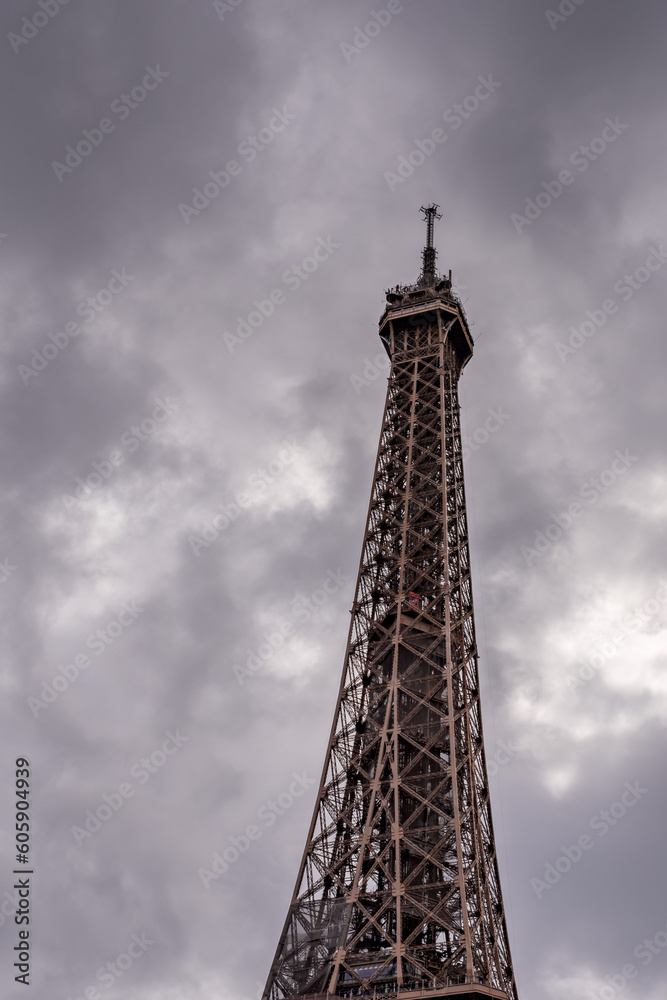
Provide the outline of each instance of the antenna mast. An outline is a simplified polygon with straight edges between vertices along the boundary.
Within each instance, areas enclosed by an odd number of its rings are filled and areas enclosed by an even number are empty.
[[[422,206],[420,210],[424,215],[427,225],[427,241],[422,253],[422,271],[420,283],[427,285],[434,284],[436,277],[436,270],[437,252],[434,245],[434,223],[435,219],[441,220],[442,216],[438,211],[439,206],[435,204],[427,206]]]

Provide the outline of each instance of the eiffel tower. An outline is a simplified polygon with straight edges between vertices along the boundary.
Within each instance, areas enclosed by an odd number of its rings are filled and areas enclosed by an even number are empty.
[[[328,1000],[332,997],[443,998],[517,1000],[496,857],[482,728],[458,396],[458,378],[474,350],[462,304],[452,288],[451,276],[438,276],[433,234],[438,205],[421,208],[428,225],[418,282],[390,289],[378,331],[392,363],[342,679],[316,805],[293,896],[264,993],[264,1000]]]

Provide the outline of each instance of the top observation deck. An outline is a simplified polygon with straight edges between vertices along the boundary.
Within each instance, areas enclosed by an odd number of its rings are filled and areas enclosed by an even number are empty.
[[[433,220],[441,217],[437,211],[437,204],[421,208],[427,219],[427,244],[422,253],[422,272],[417,282],[410,285],[398,285],[386,291],[387,304],[379,322],[379,334],[390,358],[410,347],[419,351],[442,341],[447,340],[457,357],[460,371],[473,354],[473,341],[461,301],[452,289],[451,269],[448,275],[438,275],[436,271],[437,252],[433,244]]]
[[[422,252],[422,271],[414,285],[397,285],[386,292],[387,304],[380,318],[380,337],[390,358],[402,355],[433,353],[436,348],[445,343],[455,356],[459,373],[472,356],[473,341],[461,300],[452,290],[452,271],[447,275],[438,275],[436,268],[438,254],[433,242],[433,230],[436,219],[441,219],[437,205],[429,205],[421,209],[426,220],[426,245]]]

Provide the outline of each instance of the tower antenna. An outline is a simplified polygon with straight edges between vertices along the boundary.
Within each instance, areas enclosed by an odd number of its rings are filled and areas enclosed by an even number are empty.
[[[434,245],[434,221],[442,219],[442,214],[438,212],[439,207],[436,203],[428,206],[422,206],[420,210],[424,215],[427,225],[427,239],[426,244],[422,252],[422,271],[420,279],[420,284],[430,285],[434,284],[436,277],[436,273],[437,251]]]

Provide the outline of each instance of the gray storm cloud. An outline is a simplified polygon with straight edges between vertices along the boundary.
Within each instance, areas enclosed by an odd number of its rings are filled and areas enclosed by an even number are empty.
[[[309,4],[286,0],[6,2],[2,8],[3,82],[0,242],[3,325],[1,542],[3,810],[0,934],[3,997],[23,997],[12,966],[16,941],[13,794],[16,758],[30,759],[32,776],[32,979],[36,995],[54,998],[253,1000],[273,957],[304,843],[338,687],[386,384],[376,329],[386,287],[417,277],[422,241],[419,205],[437,200],[444,216],[435,233],[441,270],[452,268],[477,344],[461,385],[485,731],[501,876],[521,1000],[661,999],[667,975],[666,896],[661,858],[665,817],[666,628],[665,277],[667,202],[664,185],[664,5],[594,0],[537,5],[526,0]],[[226,871],[214,873],[214,859],[251,827],[259,832]],[[309,597],[333,577],[341,583],[307,616]],[[628,787],[646,789],[628,806]]]

